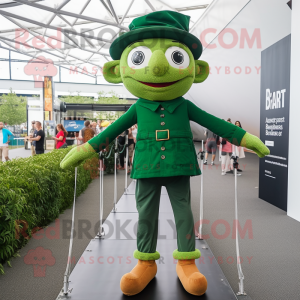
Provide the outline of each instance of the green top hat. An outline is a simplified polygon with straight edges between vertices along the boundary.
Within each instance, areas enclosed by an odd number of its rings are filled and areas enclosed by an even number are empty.
[[[110,55],[115,60],[119,60],[124,49],[130,44],[140,40],[154,38],[164,38],[173,39],[186,45],[191,51],[195,59],[198,59],[202,53],[202,45],[199,39],[190,33],[189,32],[189,23],[190,17],[180,13],[172,11],[157,11],[138,18],[134,19],[129,26],[130,31],[123,34],[113,41],[110,47]]]

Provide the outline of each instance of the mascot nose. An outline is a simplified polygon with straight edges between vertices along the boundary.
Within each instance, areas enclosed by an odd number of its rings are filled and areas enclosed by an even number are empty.
[[[169,68],[169,64],[167,60],[163,51],[161,50],[155,50],[152,54],[149,62],[148,65],[150,69],[151,74],[154,76],[162,76],[167,72]]]

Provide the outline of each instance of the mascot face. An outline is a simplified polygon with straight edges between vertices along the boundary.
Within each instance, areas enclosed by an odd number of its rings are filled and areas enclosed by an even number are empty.
[[[134,43],[125,48],[123,52],[120,60],[112,61],[105,64],[103,74],[107,81],[113,83],[119,83],[123,82],[128,91],[140,98],[155,101],[164,101],[171,100],[184,95],[189,90],[193,83],[203,82],[208,76],[209,72],[209,68],[207,63],[199,60],[195,60],[192,53],[186,45],[171,39],[157,38],[155,39],[145,39]]]

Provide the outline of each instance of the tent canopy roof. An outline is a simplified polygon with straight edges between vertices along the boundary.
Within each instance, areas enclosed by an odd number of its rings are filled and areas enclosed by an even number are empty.
[[[186,2],[179,0],[29,0],[0,0],[0,48],[8,49],[26,55],[28,60],[41,57],[52,60],[54,64],[66,67],[76,67],[81,70],[86,69],[91,76],[101,75],[101,69],[106,61],[110,61],[109,48],[111,43],[121,32],[128,31],[128,26],[134,18],[157,10],[173,10],[191,16],[190,31],[200,19],[201,15],[214,0],[190,0]]]

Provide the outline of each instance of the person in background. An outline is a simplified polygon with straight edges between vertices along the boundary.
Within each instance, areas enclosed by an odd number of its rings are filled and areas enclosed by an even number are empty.
[[[238,147],[234,148],[233,151],[235,154],[235,148],[237,150],[236,156],[237,155],[239,159],[245,158],[244,147]],[[242,128],[242,126],[240,121],[236,121],[235,124],[237,126],[241,128]],[[239,168],[238,167],[237,171],[241,172],[243,171]],[[229,171],[229,172],[233,174],[233,170]],[[234,147],[236,146],[232,146]]]
[[[75,140],[77,141],[77,145],[79,145],[83,144],[82,140],[83,140],[81,132],[81,129],[77,134],[77,136],[75,133]]]
[[[136,123],[132,128],[132,132],[134,143],[133,147],[134,147],[132,158],[132,165],[133,163],[134,156],[135,150],[136,141],[137,135],[137,130],[138,126]]]
[[[44,152],[44,141],[45,135],[43,130],[42,129],[41,122],[37,121],[35,123],[36,132],[34,133],[34,137],[33,137],[28,140],[32,141],[36,141],[35,151],[37,155],[39,154],[43,154]]]
[[[220,142],[220,147],[221,167],[222,171],[221,175],[225,175],[227,174],[226,172],[228,169],[230,163],[232,152],[232,145],[229,141],[224,138],[220,138],[221,144]]]
[[[89,127],[90,123],[89,121],[85,121],[84,124],[85,127],[79,131],[79,134],[77,138],[75,135],[75,139],[77,140],[77,145],[83,144],[83,139],[82,130]]]
[[[101,123],[102,131],[106,129],[110,124],[110,122],[106,120]]]
[[[92,127],[90,127],[94,130],[95,134],[95,136],[99,134],[100,132],[99,128],[97,128],[97,123],[95,122],[93,122],[91,123]]]
[[[132,128],[132,133],[134,141],[134,148],[136,143],[137,131],[138,126],[136,123]]]
[[[32,127],[29,133],[29,136],[27,136],[23,139],[28,140],[30,139],[28,138],[34,137],[34,135],[36,132],[35,125],[35,121],[32,121]],[[36,153],[35,152],[35,146],[36,142],[34,140],[31,144],[31,154],[33,157]]]
[[[101,131],[102,127],[101,126],[102,120],[97,120],[97,128],[99,132],[99,134],[102,130]]]
[[[132,132],[132,127],[128,129],[128,153],[129,159],[128,164],[129,168],[127,173],[130,174],[131,166],[132,168],[132,164],[133,160],[132,162],[134,147],[134,138]],[[125,156],[126,158],[126,153]]]
[[[207,165],[208,154],[212,154],[211,166],[212,165],[214,165],[214,163],[216,155],[217,145],[219,138],[218,136],[211,131],[207,129],[205,131],[206,140],[206,144],[205,145],[206,151],[204,165]]]
[[[90,121],[88,120],[87,119],[84,123],[85,127],[84,128],[80,130],[79,135],[77,138],[77,140],[79,140],[81,144],[84,143],[85,143],[89,140],[94,137],[95,133],[93,129],[91,128],[90,127]]]
[[[119,151],[122,151],[125,144],[125,141],[126,131],[125,131],[122,133],[117,137],[118,141]],[[124,157],[126,149],[121,153],[119,155],[120,164],[117,168],[117,169],[122,170],[126,169],[124,167]]]
[[[66,142],[66,138],[68,133],[62,124],[58,124],[57,126],[57,130],[58,132],[56,136],[57,137],[52,137],[56,142],[56,149],[57,149],[61,148],[65,143],[66,145],[64,147],[68,146],[67,145]]]
[[[236,121],[235,124],[237,126],[241,128],[242,128],[240,121]]]
[[[126,148],[124,149],[124,146],[126,141],[126,134],[128,134],[128,148],[129,158],[131,154],[130,151],[129,146],[132,145],[133,139],[133,137],[129,137],[129,130],[126,130],[117,137],[119,146],[119,151],[122,151],[122,153],[121,152],[119,156],[120,160],[120,166],[117,167],[117,169],[122,170],[126,169],[125,168],[125,162],[126,152]],[[130,160],[128,160],[128,166],[130,166]],[[124,150],[123,152],[122,150],[125,149]],[[128,173],[129,175],[129,170]],[[130,130],[131,132],[131,129]]]
[[[221,138],[220,149],[220,156],[222,172],[221,175],[232,174],[233,174],[233,160],[231,159],[233,146],[229,141],[224,138]],[[227,122],[232,123],[230,117],[229,119],[228,117]],[[238,173],[236,174],[239,176],[242,174]],[[230,172],[231,170],[232,172],[232,173]],[[229,167],[230,164],[230,169]]]
[[[9,137],[14,135],[8,129],[4,128],[4,126],[3,122],[0,122],[0,161],[2,161],[2,154],[7,162],[9,159],[10,161],[9,156],[9,146],[8,148],[9,141]]]

